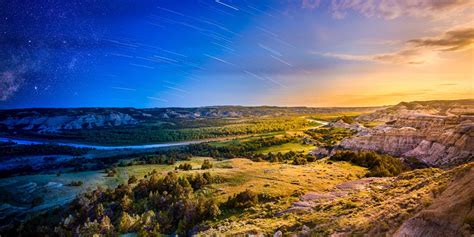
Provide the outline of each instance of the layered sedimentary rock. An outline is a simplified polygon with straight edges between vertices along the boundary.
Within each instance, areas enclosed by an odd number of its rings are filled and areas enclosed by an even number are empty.
[[[443,101],[402,103],[393,107],[359,117],[358,121],[363,122],[384,121],[386,124],[370,129],[363,129],[359,130],[358,134],[350,138],[346,138],[341,142],[340,147],[344,149],[359,150],[372,150],[397,156],[404,157],[413,157],[430,165],[439,166],[450,166],[467,162],[472,161],[474,156],[474,105],[470,103],[474,100],[462,100],[461,102],[457,101]]]
[[[458,164],[472,160],[474,152],[474,116],[442,116],[420,115],[412,115],[414,116],[401,117],[394,121],[389,125],[383,125],[367,130],[353,137],[343,140],[340,145],[343,149],[362,150],[372,150],[390,154],[395,156],[408,157],[414,157],[430,165],[442,166],[446,166]]]

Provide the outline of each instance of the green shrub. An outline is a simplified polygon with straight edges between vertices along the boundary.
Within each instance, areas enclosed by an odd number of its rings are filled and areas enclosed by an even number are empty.
[[[201,169],[203,170],[207,169],[211,169],[213,167],[212,163],[208,160],[206,160],[208,159],[204,160],[202,166],[201,164]]]
[[[237,208],[239,209],[251,207],[259,203],[258,195],[254,192],[249,190],[246,190],[242,192],[234,195],[234,196],[228,198],[227,202],[223,205],[227,207],[228,208],[232,208],[230,209]]]
[[[330,160],[335,161],[344,161],[351,162],[352,164],[368,168],[369,170],[365,177],[386,177],[395,176],[409,169],[400,159],[387,155],[379,154],[375,152],[371,151],[362,151],[358,152],[350,151],[340,151],[330,157]]]
[[[242,209],[252,207],[260,203],[266,203],[264,202],[274,201],[278,199],[277,197],[274,197],[267,194],[263,193],[258,194],[250,190],[245,190],[245,191],[235,194],[231,197],[229,197],[227,201],[223,203],[223,207],[230,209]]]
[[[174,169],[179,170],[186,170],[184,171],[192,170],[192,168],[193,168],[191,164],[187,163],[183,163],[185,164],[181,164]]]

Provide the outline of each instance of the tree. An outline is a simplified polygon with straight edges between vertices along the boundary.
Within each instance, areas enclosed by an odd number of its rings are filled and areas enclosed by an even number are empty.
[[[207,159],[205,161],[204,159],[202,166],[201,164],[201,169],[203,170],[207,169],[211,169],[213,166],[211,162]]]
[[[183,163],[185,164],[181,164],[174,169],[181,170],[186,170],[184,171],[192,170],[192,168],[193,168],[191,164],[187,163]]]

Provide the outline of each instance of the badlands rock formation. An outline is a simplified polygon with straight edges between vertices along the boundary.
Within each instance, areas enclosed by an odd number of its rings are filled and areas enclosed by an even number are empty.
[[[0,121],[0,124],[5,125],[8,129],[12,129],[33,130],[42,133],[53,133],[58,132],[61,130],[88,129],[106,127],[113,127],[125,125],[135,125],[139,122],[129,115],[118,112],[110,112],[105,114],[93,114],[93,113],[81,115],[63,115],[51,116],[33,115],[20,118],[14,117],[9,117],[4,120]]]
[[[343,140],[340,145],[343,149],[360,150],[372,150],[397,156],[404,157],[414,157],[430,165],[439,166],[450,166],[474,160],[474,111],[474,99],[471,105],[464,103],[460,106],[453,102],[452,103],[442,102],[428,107],[424,101],[425,106],[418,105],[420,102],[405,103],[358,118],[359,121],[386,121],[385,125],[378,126],[372,129],[362,129],[356,136],[349,138]],[[423,111],[425,114],[418,113]],[[447,115],[438,115],[443,113]],[[444,106],[437,106],[440,104]]]
[[[190,120],[208,118],[226,118],[259,117],[275,116],[306,115],[321,113],[329,113],[349,111],[372,112],[381,107],[339,108],[321,108],[299,107],[278,107],[266,106],[254,107],[232,106],[217,106],[213,107],[181,108],[148,108],[144,109],[132,108],[38,108],[22,109],[0,110],[0,132],[11,130],[8,132],[17,134],[22,132],[55,133],[65,130],[86,129],[114,127],[126,125],[134,125],[148,123],[155,123],[158,121],[167,121],[177,119]]]

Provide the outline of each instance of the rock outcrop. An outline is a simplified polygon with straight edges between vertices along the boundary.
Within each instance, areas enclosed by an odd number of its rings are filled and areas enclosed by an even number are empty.
[[[359,129],[357,135],[345,139],[340,143],[340,147],[344,149],[359,150],[372,150],[396,156],[408,158],[413,157],[429,165],[438,166],[451,166],[471,161],[474,159],[474,115],[474,100],[464,100],[460,101],[445,101],[401,103],[393,107],[378,111],[371,114],[360,116],[357,120],[362,122],[385,121],[386,123],[371,129]]]
[[[338,128],[342,128],[351,130],[359,132],[367,131],[367,128],[365,127],[361,124],[357,122],[353,123],[350,124],[343,121],[343,120],[339,120],[337,121],[329,124],[329,127]]]
[[[471,161],[474,155],[474,116],[446,116],[416,115],[405,117],[400,117],[389,125],[385,125],[379,126],[364,132],[359,132],[356,136],[342,140],[340,146],[345,149],[358,150],[372,150],[396,156],[405,157],[414,157],[430,165],[439,166],[449,166]]]

